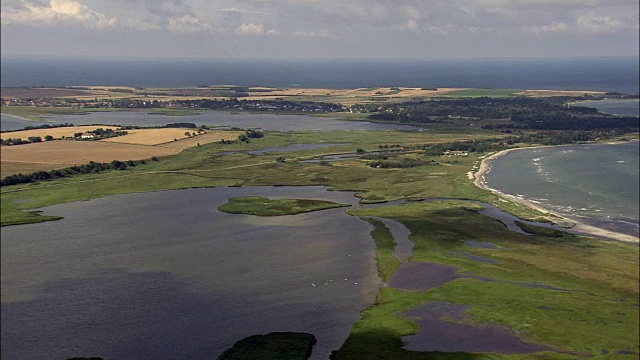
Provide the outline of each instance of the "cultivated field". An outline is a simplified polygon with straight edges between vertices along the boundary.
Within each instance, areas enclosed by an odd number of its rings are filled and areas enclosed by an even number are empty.
[[[19,131],[5,132],[0,133],[0,137],[3,139],[12,138],[19,138],[25,140],[31,137],[39,137],[43,138],[48,135],[55,137],[53,138],[72,137],[76,133],[83,132],[81,133],[92,131],[99,128],[116,130],[120,127],[95,125],[90,125],[88,126],[82,126],[64,127],[44,129],[23,130]],[[183,135],[184,137],[184,130]]]
[[[176,154],[185,149],[203,144],[224,140],[234,140],[244,132],[234,131],[209,131],[198,136],[187,137],[184,132],[194,129],[143,129],[141,130],[131,130],[132,133],[119,137],[96,141],[58,140],[38,143],[9,146],[2,146],[0,162],[0,177],[21,173],[25,174],[43,170],[52,170],[77,165],[85,164],[91,161],[98,162],[104,162],[146,159]],[[181,134],[181,139],[173,142],[174,134]],[[90,128],[95,129],[95,125]]]
[[[228,140],[234,140],[243,132],[235,131],[210,131],[208,130],[204,133],[193,136],[186,136],[187,131],[192,134],[198,130],[185,128],[161,128],[159,129],[137,129],[125,130],[129,133],[127,135],[101,140],[103,142],[123,143],[145,145],[157,145],[167,143],[176,142],[177,146],[183,149],[187,147],[195,146],[199,143],[202,144],[219,141],[223,139]],[[182,140],[177,142],[173,139]]]

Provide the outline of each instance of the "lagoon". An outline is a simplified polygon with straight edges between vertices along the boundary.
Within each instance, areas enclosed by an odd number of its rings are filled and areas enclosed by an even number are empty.
[[[99,356],[106,358],[211,359],[246,336],[277,331],[295,331],[313,333],[318,339],[312,359],[327,359],[331,351],[340,347],[363,308],[371,304],[379,285],[374,256],[374,246],[369,236],[370,225],[338,209],[288,216],[268,218],[222,213],[216,209],[230,197],[251,196],[321,199],[358,206],[353,193],[327,191],[322,187],[262,187],[193,189],[122,195],[46,207],[43,213],[64,216],[64,220],[30,225],[3,227],[1,247],[2,323],[2,359],[39,359]]]
[[[194,115],[172,116],[150,113],[146,111],[112,111],[92,112],[87,114],[59,115],[41,116],[42,122],[38,122],[27,120],[18,121],[15,116],[5,114],[1,116],[2,123],[1,127],[3,131],[21,129],[29,125],[39,125],[43,122],[53,124],[71,123],[75,125],[91,125],[95,124],[121,126],[141,126],[145,127],[158,126],[163,126],[170,123],[184,122],[217,127],[255,128],[267,131],[276,131],[283,132],[308,130],[313,131],[336,131],[375,130],[382,131],[389,130],[416,131],[423,128],[406,125],[374,123],[363,121],[348,121],[330,117],[303,115],[266,114],[262,113],[232,113],[221,111],[203,111]]]

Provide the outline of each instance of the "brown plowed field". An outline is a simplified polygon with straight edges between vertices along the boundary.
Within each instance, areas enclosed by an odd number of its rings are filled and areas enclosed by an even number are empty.
[[[182,149],[187,147],[196,146],[197,143],[203,144],[218,141],[222,139],[232,140],[237,138],[243,132],[217,131],[207,131],[206,133],[190,137],[184,134],[187,132],[194,133],[196,129],[180,128],[162,128],[160,129],[135,129],[125,130],[129,133],[127,135],[101,140],[103,142],[124,143],[146,145],[157,145],[167,143],[176,143]],[[174,139],[182,140],[176,142]],[[192,145],[185,145],[192,143]]]
[[[83,132],[92,131],[96,129],[111,129],[113,130],[120,129],[116,126],[88,125],[84,126],[72,126],[55,128],[26,130],[3,132],[1,136],[4,140],[9,138],[27,140],[31,136],[39,136],[44,140],[44,136],[51,135],[56,139],[60,139],[64,136],[71,137],[76,133]]]
[[[115,130],[120,127],[95,125],[91,125],[87,126],[80,126],[64,127],[44,129],[25,130],[8,132],[1,132],[1,139],[14,138],[18,138],[26,140],[30,137],[41,137],[43,140],[45,136],[49,135],[55,138],[72,137],[76,133],[82,132],[82,133],[95,130],[99,128],[106,129],[111,129]]]
[[[119,144],[96,141],[55,140],[47,142],[10,146],[2,146],[0,161],[0,176],[4,177],[16,173],[28,173],[41,170],[52,170],[77,165],[85,164],[91,161],[98,162],[110,162],[114,160],[119,160],[123,161],[130,160],[148,159],[154,156],[161,156],[173,154],[169,149],[149,146],[129,144]]]
[[[154,142],[159,144],[154,146],[141,144],[114,142],[114,140],[125,140],[129,137],[135,141],[135,133],[111,139],[96,141],[57,140],[31,144],[4,146],[0,147],[0,177],[18,173],[31,173],[37,171],[58,169],[75,165],[85,164],[91,161],[98,162],[104,162],[148,159],[154,156],[158,157],[176,154],[187,148],[197,146],[198,143],[203,144],[220,141],[222,139],[233,140],[244,132],[236,131],[210,131],[204,134],[188,138],[183,134],[190,129],[144,129],[143,135],[139,135],[138,141]],[[172,136],[168,142],[160,143],[165,140],[168,132],[162,130],[175,130],[182,134],[183,139],[175,141]],[[154,132],[157,140],[152,140]]]

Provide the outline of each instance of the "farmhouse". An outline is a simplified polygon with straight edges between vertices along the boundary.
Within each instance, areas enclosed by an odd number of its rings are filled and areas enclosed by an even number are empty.
[[[468,152],[464,151],[450,150],[446,150],[445,152],[444,150],[443,156],[454,156],[458,157],[459,156],[464,156],[462,157],[468,156]]]
[[[93,133],[89,132],[86,132],[81,135],[82,140],[83,139],[92,139],[96,138],[96,135]]]

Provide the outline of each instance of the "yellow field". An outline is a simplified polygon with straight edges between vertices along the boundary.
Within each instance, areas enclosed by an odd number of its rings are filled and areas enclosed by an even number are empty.
[[[185,134],[187,132],[192,133],[197,131],[196,129],[178,128],[161,128],[157,129],[127,129],[127,135],[100,140],[102,142],[106,142],[123,143],[145,145],[155,145],[173,141],[178,138],[178,140],[188,138]]]
[[[49,135],[55,138],[72,137],[75,133],[92,131],[99,128],[116,130],[118,127],[111,126],[92,125],[88,126],[82,126],[64,127],[45,129],[21,130],[22,131],[4,132],[0,133],[0,137],[3,139],[12,138],[19,138],[25,140],[31,137],[41,137],[43,140],[45,136]]]
[[[135,129],[127,130],[127,135],[101,140],[99,141],[103,142],[124,143],[131,144],[147,145],[174,144],[181,149],[197,145],[197,143],[204,144],[219,141],[223,139],[230,140],[234,140],[244,132],[238,131],[214,131],[208,130],[195,136],[188,136],[184,134],[188,132],[192,134],[197,131],[196,129],[180,128],[162,128],[160,129]],[[181,141],[174,141],[176,139]]]
[[[42,170],[50,170],[88,163],[89,161],[104,162],[146,159],[156,156],[169,155],[173,153],[170,149],[149,146],[128,144],[119,144],[95,141],[56,140],[47,142],[2,147],[0,162],[0,176],[4,177],[16,173],[27,173]]]
[[[0,168],[0,177],[18,173],[30,173],[42,170],[52,170],[77,165],[85,164],[91,161],[98,162],[104,162],[148,159],[154,156],[158,157],[176,154],[184,149],[213,142],[217,142],[223,139],[234,140],[244,132],[238,131],[208,131],[203,134],[186,138],[185,131],[193,132],[193,129],[142,129],[123,136],[97,141],[58,140],[38,143],[1,147]],[[166,142],[168,135],[181,134],[181,139],[173,141],[174,135]]]

